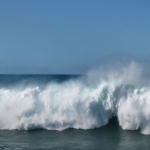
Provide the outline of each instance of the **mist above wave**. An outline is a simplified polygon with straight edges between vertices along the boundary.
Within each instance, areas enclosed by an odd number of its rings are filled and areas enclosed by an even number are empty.
[[[17,85],[12,88],[0,87],[0,129],[16,129],[21,130],[36,129],[41,128],[51,130],[63,130],[68,128],[85,129],[92,129],[100,127],[106,125],[109,121],[112,116],[117,116],[120,125],[123,129],[134,130],[140,129],[142,134],[150,134],[150,102],[149,98],[150,96],[149,79],[144,77],[142,65],[135,62],[131,62],[124,66],[104,68],[105,69],[100,68],[93,70],[89,72],[85,75],[76,79],[69,80],[61,83],[54,82],[50,82],[44,85],[44,86],[38,83],[31,86],[29,85]]]

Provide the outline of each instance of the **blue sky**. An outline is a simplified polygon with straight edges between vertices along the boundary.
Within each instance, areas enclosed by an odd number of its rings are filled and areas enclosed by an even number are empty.
[[[116,57],[123,56],[132,57],[135,59],[142,61],[149,61],[150,51],[150,0],[127,0],[123,1],[117,0],[31,0],[1,0],[0,3],[0,73],[76,73],[83,73],[91,66],[99,63],[102,59],[106,59],[110,57]]]

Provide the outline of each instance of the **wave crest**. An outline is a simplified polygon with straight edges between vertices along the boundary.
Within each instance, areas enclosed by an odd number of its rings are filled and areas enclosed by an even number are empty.
[[[148,86],[148,80],[143,77],[143,72],[140,65],[134,62],[133,62],[123,67],[115,69],[104,70],[100,69],[95,71],[90,72],[86,75],[77,79],[67,81],[60,83],[53,82],[47,83],[44,87],[39,84],[33,86],[26,85],[22,88],[19,88],[19,86],[15,86],[12,88],[0,88],[0,129],[15,129],[22,130],[36,129],[41,128],[51,130],[63,130],[68,128],[85,129],[91,129],[98,128],[107,124],[112,116],[117,116],[120,125],[123,129],[134,130],[140,129],[142,134],[150,134],[150,102],[149,98],[150,94],[150,89]],[[147,83],[145,87],[143,83]]]

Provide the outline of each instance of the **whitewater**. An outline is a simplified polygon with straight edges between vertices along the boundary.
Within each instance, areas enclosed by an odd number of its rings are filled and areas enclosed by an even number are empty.
[[[20,82],[11,86],[6,86],[0,85],[0,130],[24,130],[39,129],[56,130],[61,131],[69,128],[82,129],[86,130],[89,129],[99,128],[109,123],[109,120],[116,115],[120,127],[125,130],[139,130],[143,134],[150,134],[150,84],[148,77],[144,76],[145,71],[143,65],[133,61],[118,67],[107,67],[109,68],[102,67],[89,71],[88,73],[77,78],[70,79],[60,82],[53,80],[43,84],[39,82],[36,83],[24,84],[24,82]]]

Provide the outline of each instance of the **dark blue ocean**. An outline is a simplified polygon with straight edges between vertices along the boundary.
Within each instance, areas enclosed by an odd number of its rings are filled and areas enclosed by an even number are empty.
[[[148,150],[150,149],[150,100],[149,101],[150,92],[149,87],[140,85],[130,84],[124,80],[120,80],[119,77],[114,76],[108,77],[104,76],[98,77],[96,74],[88,75],[0,75],[0,149],[35,150],[42,150],[55,149],[62,150],[66,149],[83,150],[92,150],[96,149],[101,150],[127,150],[125,149],[139,150],[143,149]]]

